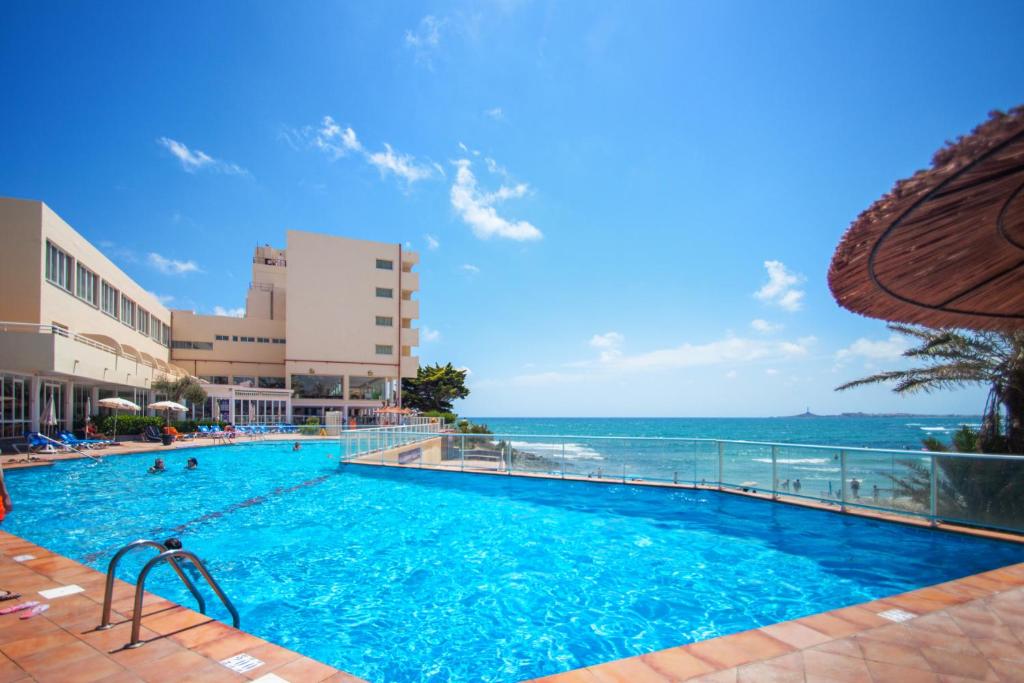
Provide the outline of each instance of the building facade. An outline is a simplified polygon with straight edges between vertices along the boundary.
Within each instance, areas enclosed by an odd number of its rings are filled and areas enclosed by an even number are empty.
[[[97,412],[98,400],[117,395],[144,406],[157,398],[150,386],[155,379],[193,374],[206,383],[207,405],[193,406],[192,418],[214,417],[239,423],[297,421],[339,410],[347,418],[365,418],[385,405],[401,405],[400,378],[415,376],[419,360],[411,354],[418,343],[419,302],[412,297],[418,289],[417,255],[396,245],[289,230],[286,248],[256,247],[244,317],[211,316],[167,308],[40,201],[0,198],[0,230],[6,245],[0,253],[0,313],[0,438],[15,438],[39,429],[43,420],[69,430]]]
[[[419,316],[419,302],[412,297],[419,288],[418,274],[412,270],[419,256],[394,244],[350,239],[302,231],[288,231],[286,248],[256,247],[252,261],[252,277],[243,318],[201,315],[186,311],[172,310],[171,361],[212,385],[231,385],[258,390],[289,390],[291,397],[289,418],[300,421],[313,416],[322,420],[326,411],[340,411],[346,419],[366,418],[385,405],[401,406],[401,378],[416,376],[419,359],[411,354],[419,341],[414,322]],[[245,423],[248,415],[235,412],[231,419]],[[240,404],[245,410],[259,414],[260,406]],[[229,406],[223,403],[211,408],[222,415]]]
[[[71,428],[84,420],[88,406],[95,408],[99,399],[119,395],[143,406],[152,400],[151,381],[164,376],[178,377],[185,372],[169,362],[171,312],[152,295],[142,288],[42,202],[0,198],[0,232],[5,240],[0,254],[0,314],[0,437],[17,437],[40,428],[40,420],[53,404],[53,427]]]

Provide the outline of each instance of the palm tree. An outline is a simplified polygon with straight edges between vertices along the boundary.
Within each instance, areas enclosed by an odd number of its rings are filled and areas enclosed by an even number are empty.
[[[891,330],[915,339],[916,344],[902,353],[904,357],[924,362],[920,367],[882,372],[843,384],[835,390],[840,391],[869,384],[894,383],[893,390],[900,395],[981,385],[989,388],[978,440],[978,449],[987,452],[1024,453],[1024,331],[1009,333],[930,328],[895,323],[888,326]]]

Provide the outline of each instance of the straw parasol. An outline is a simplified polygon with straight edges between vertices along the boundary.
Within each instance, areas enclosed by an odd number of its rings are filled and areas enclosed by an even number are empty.
[[[118,397],[111,397],[107,398],[101,399],[97,402],[98,406],[115,410],[114,426],[112,437],[112,441],[116,441],[118,415],[121,410],[131,410],[134,412],[140,411],[140,406],[126,399]]]
[[[149,404],[147,407],[153,410],[161,410],[165,411],[165,420],[168,425],[170,412],[188,412],[188,408],[185,406],[179,403],[171,401],[160,401]]]
[[[836,249],[829,273],[829,285],[836,300],[849,310],[872,317],[936,327],[961,327],[1009,332],[1024,328],[1024,105],[1006,113],[995,112],[971,133],[937,151],[931,167],[897,183],[892,191],[875,202],[855,220]]]

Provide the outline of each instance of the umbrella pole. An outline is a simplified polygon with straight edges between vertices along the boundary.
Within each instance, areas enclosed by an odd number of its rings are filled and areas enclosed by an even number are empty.
[[[116,442],[117,428],[119,409],[115,409],[115,413],[113,433],[113,437],[112,441]]]

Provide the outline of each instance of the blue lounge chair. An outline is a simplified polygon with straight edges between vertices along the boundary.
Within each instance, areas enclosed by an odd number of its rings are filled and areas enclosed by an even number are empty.
[[[78,449],[84,449],[101,448],[111,444],[113,441],[98,439],[78,439],[71,432],[61,431],[58,435],[60,441],[67,446]]]

